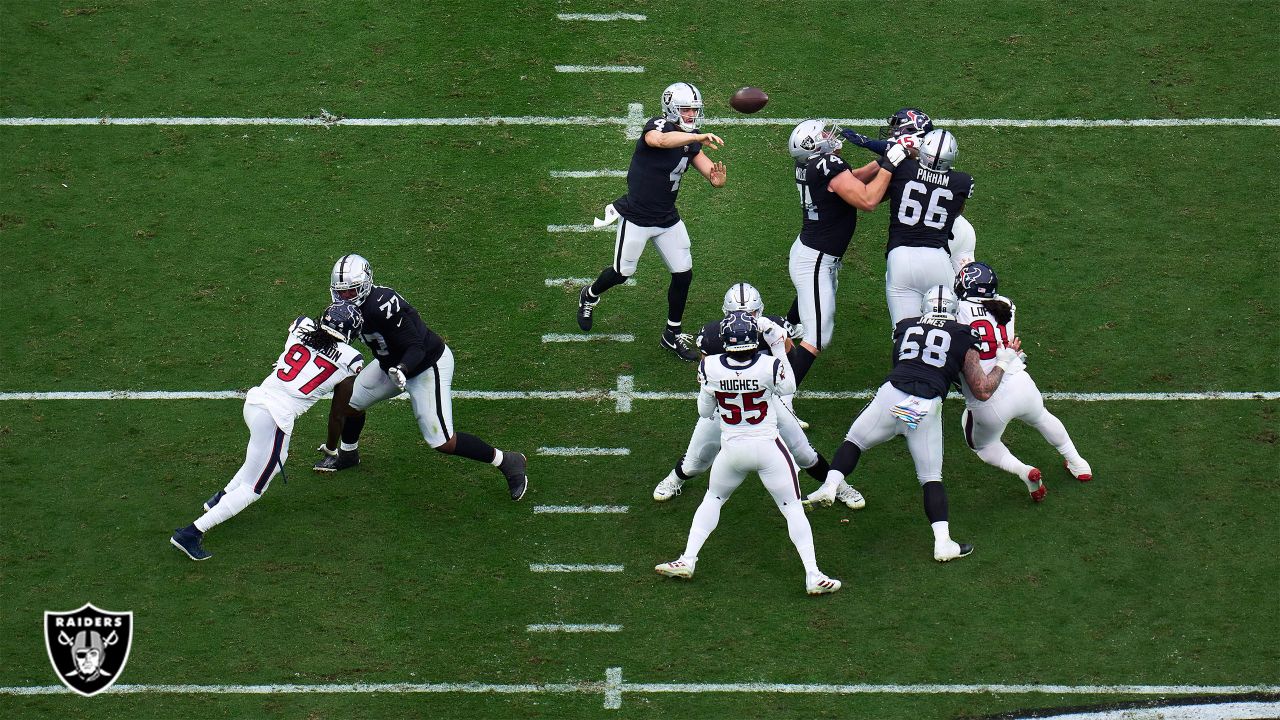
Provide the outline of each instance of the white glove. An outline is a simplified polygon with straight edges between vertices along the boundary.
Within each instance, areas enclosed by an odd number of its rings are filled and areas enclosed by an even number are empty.
[[[997,361],[996,365],[1004,371],[1006,375],[1013,374],[1023,371],[1026,368],[1024,360],[1020,357],[1018,352],[1008,347],[1002,347],[996,350]]]
[[[903,160],[907,158],[909,153],[908,149],[899,144],[892,144],[883,157],[876,161],[881,167],[892,172]]]
[[[407,380],[402,369],[398,366],[393,366],[387,370],[387,373],[400,390],[404,390],[406,386]]]
[[[766,344],[772,348],[781,343],[785,346],[786,331],[776,323],[768,318],[763,316],[757,319],[757,326]]]

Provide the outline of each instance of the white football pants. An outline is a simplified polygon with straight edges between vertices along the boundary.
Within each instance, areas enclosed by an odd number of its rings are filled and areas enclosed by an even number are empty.
[[[290,435],[279,428],[267,407],[246,402],[243,409],[243,418],[250,431],[245,461],[224,489],[225,494],[218,504],[194,522],[197,529],[204,532],[234,516],[261,496],[265,492],[274,476],[280,472],[288,455]]]
[[[796,291],[798,308],[804,331],[802,340],[820,351],[830,345],[835,325],[835,297],[838,286],[838,277],[841,266],[841,258],[818,251],[805,245],[797,237],[790,249],[788,268],[791,279]]]
[[[1001,441],[1002,435],[1009,422],[1015,419],[1020,420],[1035,428],[1065,459],[1076,460],[1079,455],[1062,422],[1044,408],[1043,397],[1029,374],[1024,371],[1010,375],[1006,374],[994,394],[986,401],[967,399],[967,406],[961,420],[966,442],[984,462],[1024,478],[1032,467],[1019,461]]]
[[[941,398],[934,398],[930,402],[928,413],[914,430],[892,415],[891,408],[912,396],[886,382],[878,390],[874,397],[853,422],[845,438],[865,451],[898,435],[904,435],[915,466],[918,481],[923,486],[927,481],[942,481],[943,447],[941,414],[942,404]]]
[[[454,370],[454,357],[448,346],[434,365],[416,376],[408,379],[405,390],[409,395],[414,414],[423,437],[431,447],[436,448],[446,443],[454,433],[452,421],[451,386]],[[356,379],[350,402],[351,407],[357,410],[366,410],[373,405],[398,395],[402,392],[377,362],[371,362],[365,366]]]
[[[939,248],[900,246],[890,250],[887,259],[886,282],[886,296],[891,322],[895,326],[902,319],[921,316],[921,306],[926,293],[934,286],[943,285],[949,288],[954,287],[954,274],[949,256],[946,250]]]
[[[670,274],[692,270],[691,242],[686,226],[682,220],[670,227],[650,227],[638,226],[621,217],[616,234],[613,265],[614,270],[624,277],[629,277],[635,273],[639,259],[648,242],[652,242]]]
[[[721,434],[718,420],[714,418],[699,418],[692,434],[681,465],[681,471],[689,477],[703,472],[711,466],[721,448]],[[800,468],[809,468],[818,462],[818,454],[799,425],[794,413],[783,405],[782,399],[773,395],[768,402],[769,410],[778,420],[780,436]]]

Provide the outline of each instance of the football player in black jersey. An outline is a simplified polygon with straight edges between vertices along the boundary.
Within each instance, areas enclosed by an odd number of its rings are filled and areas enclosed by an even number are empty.
[[[683,174],[691,165],[716,188],[724,186],[727,178],[723,162],[713,162],[703,151],[703,146],[717,151],[724,141],[714,134],[701,132],[696,126],[703,113],[701,94],[692,84],[680,82],[667,86],[662,95],[663,115],[648,120],[635,147],[627,177],[628,192],[606,207],[606,219],[596,224],[605,225],[619,219],[612,265],[604,269],[593,283],[581,291],[577,313],[578,326],[585,332],[592,328],[594,310],[602,295],[611,288],[622,284],[635,272],[639,258],[647,243],[651,241],[671,274],[668,296],[668,316],[660,345],[690,363],[701,357],[682,334],[682,319],[692,277],[692,261],[689,235],[675,205]]]
[[[1017,338],[997,351],[997,364],[988,372],[983,372],[980,359],[980,340],[973,328],[955,321],[958,300],[948,284],[929,289],[918,311],[924,315],[901,320],[894,332],[894,367],[874,397],[853,422],[843,442],[832,459],[826,483],[806,501],[826,506],[834,500],[837,486],[854,470],[863,452],[898,435],[905,435],[923,493],[925,513],[934,532],[934,560],[944,562],[971,554],[973,545],[956,543],[950,537],[947,499],[942,480],[943,449],[941,404],[951,385],[959,381],[961,374],[977,399],[989,399],[1005,375],[1019,372],[1025,367],[1018,354],[1020,342]]]
[[[830,343],[835,325],[835,296],[842,257],[850,244],[856,226],[858,210],[871,211],[877,207],[887,189],[892,169],[907,157],[906,148],[891,149],[881,161],[886,167],[869,166],[853,170],[839,155],[842,145],[839,126],[819,120],[806,120],[794,128],[789,140],[789,150],[795,161],[795,174],[802,210],[802,228],[790,251],[789,273],[797,294],[796,301],[797,318],[803,329],[802,340],[789,355],[798,382],[803,380],[817,355]]]
[[[358,305],[363,319],[361,337],[374,353],[378,362],[369,364],[359,373],[347,404],[332,403],[327,443],[319,449],[327,455],[313,469],[329,473],[359,464],[358,441],[368,407],[407,391],[419,428],[428,444],[441,453],[459,456],[497,466],[506,478],[511,500],[520,500],[527,490],[526,457],[519,452],[498,450],[477,436],[454,430],[450,390],[454,368],[453,353],[438,335],[425,325],[416,309],[392,288],[374,285],[368,261],[352,253],[337,260],[331,274],[331,295],[336,300],[346,300]]]

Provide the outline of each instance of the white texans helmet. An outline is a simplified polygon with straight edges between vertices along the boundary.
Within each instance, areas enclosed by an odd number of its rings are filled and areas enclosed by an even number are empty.
[[[360,255],[354,254],[348,254],[339,259],[334,265],[331,274],[331,294],[333,302],[344,301],[359,304],[369,295],[373,286],[372,274],[368,261]]]
[[[698,123],[703,117],[703,102],[700,92],[694,85],[684,82],[677,82],[666,87],[662,94],[662,107],[665,120],[674,123],[682,130],[686,132],[691,132],[696,129]],[[679,111],[690,108],[696,111],[693,120],[686,122]]]
[[[790,153],[794,159],[802,159],[814,153],[832,153],[842,149],[843,143],[840,134],[840,127],[831,122],[819,120],[806,120],[795,127],[790,136],[788,143]]]
[[[920,142],[918,149],[919,164],[926,169],[937,172],[947,172],[953,168],[958,151],[957,142],[954,135],[947,130],[938,129],[928,132]]]
[[[745,282],[740,282],[735,284],[726,292],[722,306],[722,310],[726,315],[735,311],[744,311],[757,317],[763,314],[764,305],[760,292],[750,284]]]
[[[945,285],[938,285],[930,288],[926,293],[921,305],[921,316],[943,316],[953,320],[959,306],[959,301],[953,290]]]

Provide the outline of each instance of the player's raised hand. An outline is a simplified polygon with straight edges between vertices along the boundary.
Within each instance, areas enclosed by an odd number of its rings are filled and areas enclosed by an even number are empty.
[[[714,187],[720,187],[724,185],[727,179],[727,169],[723,162],[715,162],[712,166],[709,179],[711,183]]]
[[[708,149],[715,150],[719,150],[726,143],[718,136],[711,133],[702,133],[697,141],[707,146]]]

